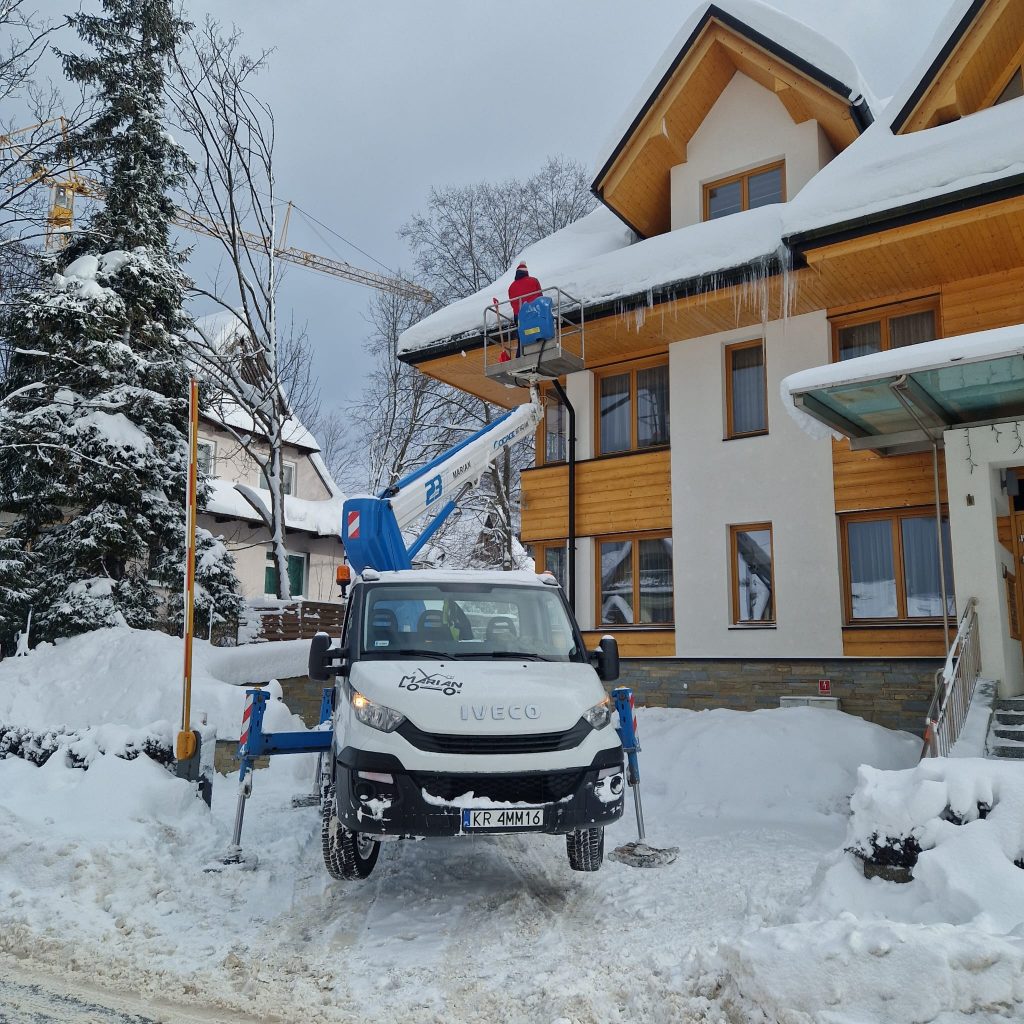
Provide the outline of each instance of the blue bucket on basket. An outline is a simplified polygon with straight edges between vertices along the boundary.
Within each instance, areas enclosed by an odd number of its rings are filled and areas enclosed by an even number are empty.
[[[552,300],[546,296],[541,296],[531,301],[523,303],[519,309],[518,324],[518,331],[520,342],[524,349],[528,346],[555,338],[555,328],[552,310]]]

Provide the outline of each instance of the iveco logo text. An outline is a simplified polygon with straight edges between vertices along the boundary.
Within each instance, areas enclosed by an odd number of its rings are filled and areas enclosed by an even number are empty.
[[[484,721],[489,717],[497,721],[527,719],[534,720],[540,718],[540,709],[534,704],[520,705],[493,705],[489,707],[485,705],[463,705],[461,707],[461,719],[468,722],[471,718],[477,721]]]
[[[519,430],[513,430],[513,431],[501,438],[493,442],[493,449],[497,450],[505,446],[515,440]]]

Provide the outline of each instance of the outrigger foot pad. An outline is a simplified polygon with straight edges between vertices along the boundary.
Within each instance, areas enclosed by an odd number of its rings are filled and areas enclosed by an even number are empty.
[[[308,794],[306,795],[296,795],[291,798],[291,804],[292,808],[298,808],[320,806],[321,798],[319,794]]]
[[[608,853],[609,859],[631,866],[645,868],[666,866],[673,863],[677,858],[679,851],[679,847],[659,848],[650,847],[645,842],[630,842]]]
[[[244,852],[237,846],[231,846],[223,858],[219,861],[214,861],[205,865],[202,870],[206,873],[216,873],[232,867],[246,871],[255,870],[260,860],[257,855]]]

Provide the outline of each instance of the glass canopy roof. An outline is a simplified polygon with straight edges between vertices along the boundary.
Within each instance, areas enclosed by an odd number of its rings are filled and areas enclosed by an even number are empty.
[[[791,393],[796,407],[850,438],[874,439],[857,445],[878,450],[907,450],[915,435],[921,442],[940,437],[944,429],[1024,418],[1024,356],[1016,353],[968,361],[961,357],[941,366],[896,372],[898,364],[890,363],[889,372],[873,376],[858,374],[862,379],[815,387],[794,387]],[[821,368],[835,376],[837,365]],[[921,362],[919,357],[907,362]]]

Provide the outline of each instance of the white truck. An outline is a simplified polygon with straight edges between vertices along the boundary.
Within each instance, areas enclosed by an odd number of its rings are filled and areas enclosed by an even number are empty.
[[[395,838],[538,832],[565,834],[570,867],[582,871],[597,871],[604,857],[604,827],[622,816],[625,784],[622,746],[612,722],[613,708],[602,683],[618,676],[618,654],[614,639],[605,638],[599,651],[588,653],[561,590],[552,576],[524,572],[403,570],[379,572],[365,567],[353,584],[341,645],[328,651],[336,677],[333,735],[326,771],[322,837],[325,865],[334,878],[366,878],[374,868],[382,841]]]

